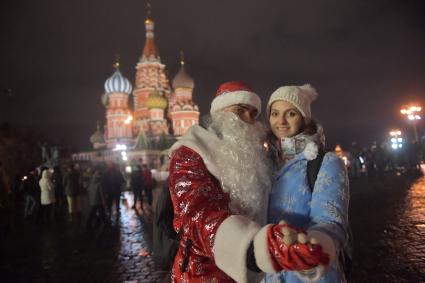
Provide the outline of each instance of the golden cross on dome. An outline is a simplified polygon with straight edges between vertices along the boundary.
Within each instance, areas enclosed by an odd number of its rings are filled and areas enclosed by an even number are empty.
[[[185,62],[184,64],[184,53],[181,49],[180,54],[180,62],[181,66],[184,66]]]
[[[146,0],[147,12],[147,19],[150,19],[151,17],[151,5],[150,0]]]
[[[118,69],[120,65],[120,55],[118,54],[116,54],[114,60],[113,67],[116,69]]]

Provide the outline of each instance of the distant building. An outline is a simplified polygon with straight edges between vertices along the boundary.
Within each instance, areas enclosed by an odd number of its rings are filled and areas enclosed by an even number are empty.
[[[122,75],[119,69],[119,62],[114,63],[114,72],[105,82],[104,87],[105,91],[101,98],[102,102],[106,109],[106,121],[103,134],[99,123],[95,132],[90,138],[94,151],[76,153],[72,155],[73,160],[106,161],[142,162],[158,169],[163,162],[165,151],[192,126],[199,123],[199,109],[192,99],[193,90],[195,85],[193,79],[186,73],[183,57],[180,61],[181,68],[173,79],[171,88],[165,70],[166,66],[162,63],[154,41],[154,21],[149,17],[145,20],[146,38],[142,54],[136,66],[136,70],[134,88],[128,79]],[[132,99],[133,108],[130,107],[130,99]]]

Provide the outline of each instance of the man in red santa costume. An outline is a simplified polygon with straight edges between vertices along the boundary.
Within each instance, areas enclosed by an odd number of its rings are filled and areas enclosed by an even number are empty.
[[[257,282],[261,280],[263,272],[274,273],[283,270],[307,270],[314,267],[327,265],[330,259],[320,245],[310,242],[305,232],[283,223],[265,225],[266,211],[271,180],[270,171],[263,145],[264,131],[256,119],[261,110],[261,99],[244,82],[228,82],[220,86],[211,105],[211,122],[207,128],[195,125],[177,142],[173,145],[170,151],[169,186],[174,208],[174,227],[179,236],[179,249],[174,260],[171,282]]]

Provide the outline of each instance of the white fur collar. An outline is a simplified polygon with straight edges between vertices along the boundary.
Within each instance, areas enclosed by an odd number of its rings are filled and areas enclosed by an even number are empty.
[[[215,133],[211,132],[204,128],[198,125],[194,125],[188,129],[184,136],[174,144],[170,149],[169,153],[170,159],[174,151],[175,151],[182,146],[185,146],[193,150],[199,154],[203,160],[207,168],[214,177],[221,181],[219,174],[219,170],[216,166],[221,163],[216,158],[215,153],[222,142],[220,140]]]

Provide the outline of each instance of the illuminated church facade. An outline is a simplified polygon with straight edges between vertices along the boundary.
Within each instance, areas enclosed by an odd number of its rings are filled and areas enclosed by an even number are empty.
[[[90,152],[75,153],[72,157],[73,160],[108,161],[129,161],[138,160],[158,168],[160,163],[159,159],[166,149],[170,147],[172,143],[186,132],[191,126],[199,123],[199,109],[192,99],[194,80],[186,73],[183,57],[180,61],[180,69],[173,79],[171,85],[165,71],[166,66],[162,63],[154,41],[154,21],[149,17],[145,20],[146,38],[142,54],[136,66],[136,71],[134,85],[120,72],[118,61],[114,65],[113,74],[105,81],[103,94],[101,100],[105,108],[106,122],[102,130],[98,122],[97,131],[89,138],[94,150]]]

